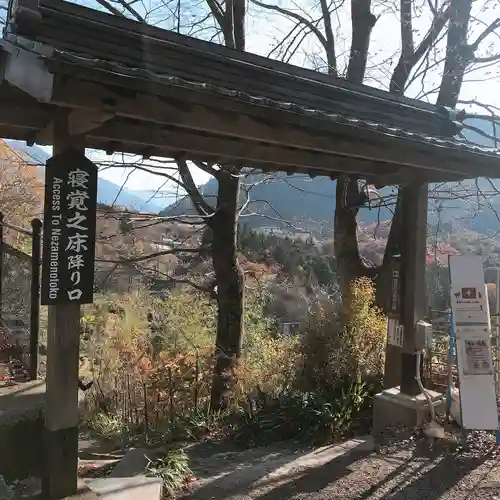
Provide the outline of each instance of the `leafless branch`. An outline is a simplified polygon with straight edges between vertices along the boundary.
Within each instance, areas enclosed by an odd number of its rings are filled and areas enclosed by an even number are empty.
[[[181,159],[177,159],[177,162],[184,189],[186,190],[193,203],[194,206],[198,213],[203,217],[213,214],[214,210],[203,198],[195,184],[188,166],[185,160]]]
[[[115,264],[130,264],[149,260],[163,256],[168,255],[180,254],[185,253],[193,253],[191,254],[207,252],[207,248],[175,248],[168,250],[162,251],[140,256],[140,257],[129,258],[119,259],[111,259],[95,258],[96,262],[110,263]]]
[[[303,24],[308,27],[311,32],[315,34],[318,39],[325,49],[327,49],[328,45],[326,38],[316,25],[311,21],[296,12],[283,8],[277,5],[267,4],[258,0],[250,0],[250,2],[262,8],[269,10],[274,11],[293,19]]]

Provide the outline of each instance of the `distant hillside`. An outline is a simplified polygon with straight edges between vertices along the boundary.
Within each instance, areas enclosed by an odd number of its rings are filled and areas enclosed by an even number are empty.
[[[280,173],[265,181],[263,175],[254,175],[243,182],[249,184],[261,182],[250,190],[250,200],[257,200],[248,208],[250,212],[260,214],[244,217],[244,222],[251,228],[270,226],[284,227],[288,224],[279,220],[290,222],[297,228],[312,232],[319,237],[325,237],[332,234],[336,183],[325,177],[310,178],[302,174],[290,176]],[[430,186],[429,219],[430,224],[455,222],[461,227],[484,235],[500,230],[500,181],[479,179],[477,183],[473,181],[464,182],[461,186],[451,185]],[[392,215],[391,208],[374,208],[361,208],[359,215],[360,221],[367,224],[391,219]],[[189,199],[185,198],[169,206],[161,214],[166,215],[193,213],[193,208]],[[465,130],[464,134],[468,140],[484,147],[494,147],[493,141],[474,131]],[[210,203],[214,203],[217,191],[217,181],[212,179],[202,187],[203,196]],[[465,122],[484,131],[490,135],[494,135],[494,129],[492,124],[483,120],[469,119]],[[378,192],[383,198],[393,193],[390,187]]]
[[[259,200],[249,206],[249,212],[261,214],[244,217],[244,222],[253,228],[270,226],[283,227],[291,223],[297,228],[312,232],[318,237],[326,237],[332,234],[335,202],[335,193],[336,183],[325,177],[310,178],[304,175],[296,175],[276,174],[270,181],[256,186],[251,190],[251,200]],[[485,195],[481,195],[474,182],[464,182],[461,186],[453,185],[430,186],[429,222],[435,224],[439,221],[443,223],[455,222],[462,227],[484,235],[500,230],[500,181],[491,181],[480,179],[477,184]],[[368,224],[391,219],[393,207],[373,208],[363,207],[359,213],[359,221]],[[189,199],[185,198],[167,208],[160,214],[169,215],[193,213],[192,205]],[[203,195],[209,203],[214,201],[217,190],[216,180],[211,180],[203,188]],[[386,197],[392,192],[390,188],[379,190],[381,197]],[[499,190],[496,195],[494,188]]]
[[[127,188],[122,188],[116,184],[100,176],[98,180],[98,202],[103,204],[119,206],[133,210],[137,210],[151,212],[158,212],[163,207],[155,200],[150,199],[152,195],[149,191],[134,191]],[[26,156],[33,161],[34,164],[39,165],[39,177],[43,180],[44,172],[44,166],[50,155],[43,149],[37,146],[28,147],[23,141],[9,140],[4,141],[14,150]]]

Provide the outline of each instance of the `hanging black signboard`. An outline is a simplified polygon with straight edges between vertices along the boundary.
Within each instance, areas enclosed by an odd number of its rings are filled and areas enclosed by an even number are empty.
[[[70,303],[84,304],[93,302],[97,185],[97,167],[80,152],[72,150],[68,150],[49,159],[46,165],[43,246],[43,258],[41,300],[42,305],[52,305]]]

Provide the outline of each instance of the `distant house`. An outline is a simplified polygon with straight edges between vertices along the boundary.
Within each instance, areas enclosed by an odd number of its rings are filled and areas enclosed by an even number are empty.
[[[255,232],[262,234],[278,236],[284,238],[289,238],[295,240],[299,240],[303,241],[310,240],[316,242],[316,240],[310,232],[306,231],[294,230],[291,228],[285,228],[274,226],[263,226],[255,229]]]
[[[301,323],[299,322],[286,322],[280,321],[279,324],[279,332],[283,335],[292,335],[297,333],[300,331]]]

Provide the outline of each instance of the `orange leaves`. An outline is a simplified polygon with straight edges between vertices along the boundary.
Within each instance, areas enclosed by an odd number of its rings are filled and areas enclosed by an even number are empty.
[[[153,363],[151,359],[145,356],[139,360],[137,367],[138,370],[141,375],[146,375],[146,376],[150,374],[153,368]]]

